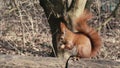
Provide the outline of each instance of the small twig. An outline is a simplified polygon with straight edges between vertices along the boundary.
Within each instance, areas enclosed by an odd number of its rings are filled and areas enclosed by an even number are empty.
[[[55,51],[55,49],[53,45],[51,45],[53,52],[55,56],[56,58],[57,56],[57,55]],[[54,36],[58,31],[58,29],[56,29],[56,31],[51,35]]]
[[[11,43],[6,40],[9,45],[10,46],[15,49],[15,52],[16,50],[19,54],[20,50],[16,48],[18,47],[13,46]],[[13,43],[16,45],[14,42]],[[12,40],[11,39],[11,41],[12,41]]]
[[[24,31],[25,31],[24,27],[23,20],[21,12],[21,10],[18,5],[16,1],[17,0],[14,0],[14,2],[18,10],[20,18],[22,28],[23,40],[23,49],[25,45],[25,35]]]
[[[14,43],[16,45],[12,40],[10,39],[9,38],[10,41],[9,43],[9,41],[7,40],[4,39],[3,42],[0,42],[0,46],[1,44],[4,48],[11,49],[9,50],[13,49],[19,53],[20,52],[18,48],[17,50],[17,47],[14,46],[10,43],[11,41],[12,43]],[[7,44],[7,45],[6,46],[6,44]]]
[[[35,35],[34,29],[34,25],[33,20],[29,13],[28,13],[25,11],[24,11],[28,18],[31,24],[32,33],[31,36],[34,37]],[[33,41],[31,41],[31,44],[34,46],[35,45]]]
[[[106,19],[105,22],[100,25],[97,29],[97,31],[99,31],[103,28],[102,27],[106,26],[106,24],[112,19],[112,15],[111,17]]]
[[[52,12],[50,12],[50,14],[48,15],[48,19],[49,21],[51,14],[52,16]]]
[[[56,31],[51,35],[54,36],[58,31],[58,29],[56,29]]]
[[[18,8],[13,8],[9,10],[7,10],[2,14],[4,15],[5,14],[9,14],[17,9]]]

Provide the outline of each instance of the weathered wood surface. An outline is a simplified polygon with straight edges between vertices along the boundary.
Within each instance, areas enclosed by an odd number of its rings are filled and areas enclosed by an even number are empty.
[[[60,59],[52,57],[39,57],[27,56],[23,56],[13,55],[15,56],[11,55],[0,55],[0,68],[64,68],[65,62],[65,60],[64,59]],[[68,68],[120,68],[120,62],[113,61],[109,60],[94,60],[86,59],[82,59],[78,61],[74,61],[70,60],[69,63]]]

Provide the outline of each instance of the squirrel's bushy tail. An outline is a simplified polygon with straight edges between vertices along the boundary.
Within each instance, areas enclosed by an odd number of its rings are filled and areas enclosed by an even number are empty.
[[[90,41],[91,41],[92,47],[91,57],[95,56],[99,51],[102,44],[101,43],[101,38],[97,31],[91,27],[89,25],[88,27],[87,20],[90,19],[92,17],[92,13],[91,13],[86,10],[82,13],[84,14],[81,14],[79,18],[75,20],[77,21],[73,22],[75,23],[75,27],[77,31],[84,34],[88,37],[89,37]]]
[[[91,28],[90,29],[89,33],[86,33],[86,34],[90,39],[92,47],[91,57],[95,56],[99,51],[102,44],[101,43],[101,38],[98,33],[98,32]]]

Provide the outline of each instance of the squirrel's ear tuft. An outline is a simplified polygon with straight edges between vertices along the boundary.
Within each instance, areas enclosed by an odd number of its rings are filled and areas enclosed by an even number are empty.
[[[63,22],[61,22],[60,25],[61,32],[64,32],[65,28],[65,24],[64,26]]]
[[[60,26],[61,32],[66,33],[64,32],[68,31],[68,29],[64,23],[62,22],[61,21]]]
[[[62,22],[60,24],[61,29],[64,28],[66,28],[65,24]]]

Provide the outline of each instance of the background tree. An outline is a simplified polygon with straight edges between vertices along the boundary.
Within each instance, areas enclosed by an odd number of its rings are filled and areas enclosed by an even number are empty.
[[[48,21],[50,25],[52,34],[52,37],[53,41],[52,39],[53,43],[54,49],[56,53],[53,54],[57,54],[57,45],[56,40],[57,34],[59,31],[60,27],[59,26],[61,25],[59,25],[61,21],[64,21],[67,26],[70,30],[75,31],[74,28],[72,21],[73,23],[75,19],[79,17],[81,13],[83,13],[87,0],[40,0],[40,4],[43,8],[45,12],[48,19]],[[66,17],[66,19],[63,18]]]

